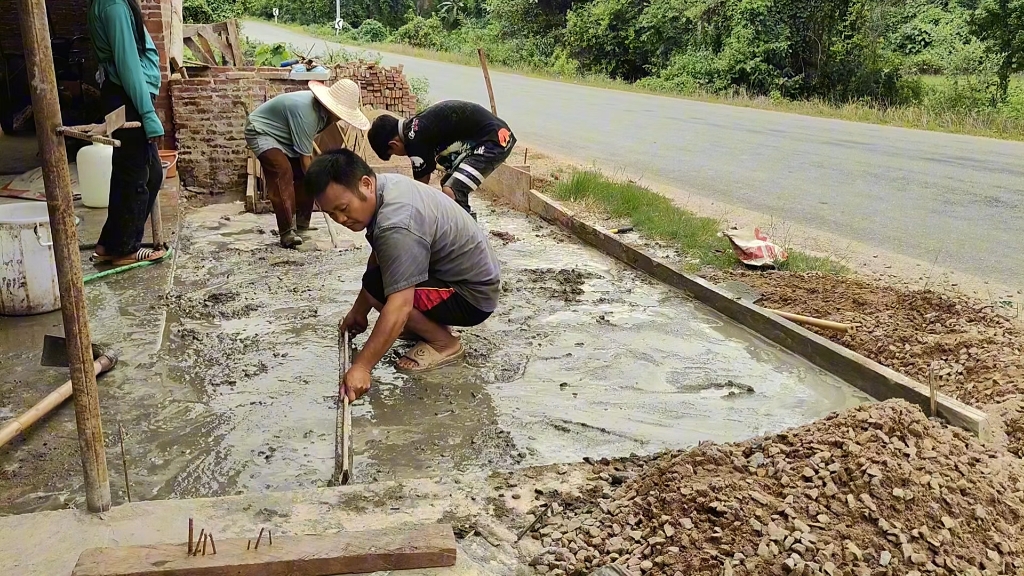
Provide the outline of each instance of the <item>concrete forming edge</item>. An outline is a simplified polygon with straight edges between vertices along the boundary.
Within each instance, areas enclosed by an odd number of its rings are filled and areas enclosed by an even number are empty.
[[[595,248],[689,295],[763,337],[808,360],[816,366],[833,374],[878,400],[900,398],[920,406],[927,414],[930,410],[930,392],[928,387],[757,306],[741,301],[714,285],[698,277],[685,273],[639,249],[625,244],[613,235],[600,230],[578,218],[568,209],[556,201],[535,190],[528,190],[527,206],[522,205],[515,190],[504,190],[498,195],[507,195],[516,208],[523,209],[565,229]],[[969,431],[983,439],[988,439],[989,423],[985,413],[943,394],[937,394],[937,413],[953,425]]]

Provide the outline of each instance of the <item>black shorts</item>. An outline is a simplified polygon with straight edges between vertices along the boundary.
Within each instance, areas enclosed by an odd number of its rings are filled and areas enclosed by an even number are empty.
[[[505,146],[493,141],[488,141],[478,146],[457,161],[445,174],[441,180],[442,186],[451,188],[454,192],[456,201],[468,212],[472,213],[469,203],[469,194],[475,191],[492,172],[509,157],[516,142],[514,135],[508,132]]]
[[[475,326],[485,321],[492,313],[478,309],[459,294],[448,284],[440,280],[429,278],[425,281],[417,285],[414,294],[414,307],[432,321],[445,326],[459,326],[466,327]],[[362,286],[374,299],[383,304],[386,300],[380,267],[367,268],[362,278]]]

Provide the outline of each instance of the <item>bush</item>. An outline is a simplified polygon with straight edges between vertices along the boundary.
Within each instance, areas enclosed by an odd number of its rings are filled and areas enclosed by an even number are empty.
[[[389,33],[388,29],[380,22],[372,19],[368,19],[363,21],[361,25],[353,33],[353,38],[361,42],[374,43],[384,42],[388,39]]]
[[[432,17],[428,19],[417,16],[398,29],[392,37],[393,41],[417,47],[434,50],[445,50],[448,46],[447,34],[439,19]]]

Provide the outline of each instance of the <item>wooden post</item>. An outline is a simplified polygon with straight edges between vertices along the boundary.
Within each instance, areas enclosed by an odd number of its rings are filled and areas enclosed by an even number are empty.
[[[61,120],[45,0],[19,0],[19,13],[29,88],[32,101],[56,263],[72,385],[81,457],[84,471],[87,508],[94,513],[110,509],[111,499],[99,407],[96,379],[93,369],[92,347],[84,291],[77,232],[74,220],[72,191],[64,138],[57,133]]]
[[[491,82],[487,66],[486,56],[482,47],[478,49],[478,54],[482,69],[489,98],[492,114],[497,115],[495,100]]]

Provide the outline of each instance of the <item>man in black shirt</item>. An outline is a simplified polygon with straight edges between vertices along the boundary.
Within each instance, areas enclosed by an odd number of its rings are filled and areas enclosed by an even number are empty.
[[[392,155],[409,156],[412,165],[414,178],[429,185],[431,175],[439,165],[446,171],[441,181],[443,192],[453,199],[475,218],[469,204],[469,194],[477,189],[488,175],[510,155],[516,141],[514,136],[506,123],[476,103],[454,100],[448,100],[434,104],[412,118],[401,120],[389,115],[383,115],[376,118],[368,133],[368,140],[375,153],[386,162]]]

